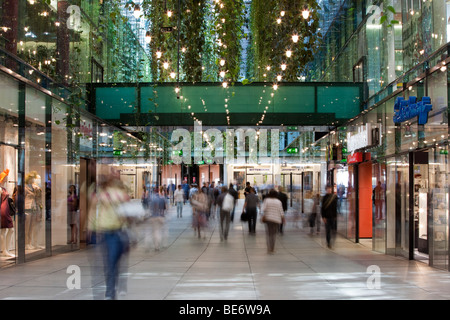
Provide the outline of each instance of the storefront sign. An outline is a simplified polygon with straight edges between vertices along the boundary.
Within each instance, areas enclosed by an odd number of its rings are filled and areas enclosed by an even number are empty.
[[[425,125],[428,120],[428,113],[432,110],[431,97],[423,97],[421,101],[417,102],[417,97],[411,96],[407,101],[402,97],[397,97],[394,107],[394,114],[393,119],[394,123],[398,124],[411,119],[418,116],[418,125]]]
[[[360,152],[356,152],[347,156],[347,164],[351,164],[360,163],[364,161],[368,161],[371,160],[371,155],[370,153]]]
[[[363,153],[361,152],[355,152],[357,153],[350,154],[347,159],[347,162],[348,164],[359,163],[363,161]]]
[[[247,174],[271,174],[272,172],[271,168],[248,168],[247,170]]]
[[[347,132],[347,152],[353,152],[359,149],[373,147],[381,143],[381,139],[379,125],[373,125],[367,122],[367,124],[359,126],[357,132]]]

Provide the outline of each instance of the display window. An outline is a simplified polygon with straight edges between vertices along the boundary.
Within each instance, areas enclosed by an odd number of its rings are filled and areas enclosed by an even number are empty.
[[[17,226],[16,215],[17,215],[14,202],[17,182],[17,160],[18,138],[18,104],[19,98],[18,82],[1,75],[0,76],[0,95],[2,98],[0,102],[0,200],[1,226],[0,233],[0,248],[1,252],[0,259],[0,267],[8,264],[15,263],[17,254],[16,248]]]

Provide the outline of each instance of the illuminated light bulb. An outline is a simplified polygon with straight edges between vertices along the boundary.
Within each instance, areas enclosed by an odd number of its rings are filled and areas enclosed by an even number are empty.
[[[292,51],[291,50],[287,50],[286,52],[286,56],[289,57],[291,57],[292,53]]]
[[[167,11],[167,16],[170,18],[172,15],[172,11],[168,10],[170,11]]]
[[[440,69],[442,72],[446,71],[447,67],[445,65],[440,68]]]
[[[145,37],[145,41],[148,45],[151,41],[151,36],[150,31],[147,31]]]
[[[297,43],[299,39],[299,36],[297,35],[293,35],[292,37],[292,41],[295,43]]]
[[[274,90],[277,90],[278,89],[278,85],[276,84],[274,84],[273,87]]]
[[[278,24],[281,24],[282,21],[281,18],[278,18],[277,21]]]
[[[308,9],[304,9],[301,14],[302,14],[302,16],[304,19],[308,19],[310,13]]]
[[[162,54],[162,52],[158,51],[156,53],[157,58],[161,58]]]
[[[134,12],[133,14],[136,19],[140,19],[139,18],[141,14],[141,10],[139,5],[135,5]]]
[[[168,62],[164,62],[163,65],[164,69],[168,69],[169,65],[169,63]]]
[[[175,72],[171,72],[170,75],[170,76],[173,80],[174,78],[175,80],[176,74]]]
[[[269,66],[267,66],[266,69],[268,71],[270,71],[271,67]]]
[[[29,2],[32,6],[33,5],[35,4],[35,0],[29,0]]]
[[[220,72],[220,77],[224,78],[225,76],[225,72],[223,71]]]
[[[178,87],[176,87],[175,90],[176,93],[179,93],[180,92],[180,88]]]
[[[181,49],[184,54],[186,52],[186,48],[184,47]]]
[[[227,82],[223,82],[222,84],[223,88],[227,88],[228,87],[228,83]]]
[[[282,64],[281,67],[281,68],[283,71],[286,70],[286,66],[287,68],[286,64]]]
[[[225,60],[223,59],[220,60],[220,65],[223,66],[225,65]]]
[[[277,75],[277,80],[280,81],[281,81],[282,77],[281,75]]]
[[[285,15],[285,11],[281,11],[280,13],[281,17],[284,17]]]

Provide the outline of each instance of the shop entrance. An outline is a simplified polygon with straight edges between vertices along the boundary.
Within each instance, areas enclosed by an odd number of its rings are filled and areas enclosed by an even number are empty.
[[[303,205],[304,194],[305,190],[304,177],[304,173],[281,173],[281,186],[283,187],[284,191],[288,196],[288,206],[293,207],[294,203],[298,204],[300,209],[302,213],[304,212]]]
[[[397,156],[395,163],[395,241],[395,255],[402,256],[411,260],[420,260],[426,262],[429,260],[429,244],[428,240],[429,228],[429,210],[428,206],[429,188],[429,176],[428,151],[415,151],[408,154]]]
[[[91,196],[90,196],[95,189],[96,183],[96,160],[87,158],[80,158],[80,174],[79,178],[80,192],[80,202],[79,206],[80,212],[80,226],[79,231],[80,235],[80,245],[81,247],[85,246],[90,243],[95,243],[95,239],[89,237],[87,227],[89,207],[90,206]]]
[[[412,178],[413,185],[411,189],[411,207],[413,211],[414,223],[414,260],[423,260],[428,262],[429,258],[428,231],[429,222],[428,219],[428,191],[429,185],[428,166],[428,152],[421,151],[419,152],[414,152],[414,163],[412,168],[410,167]]]

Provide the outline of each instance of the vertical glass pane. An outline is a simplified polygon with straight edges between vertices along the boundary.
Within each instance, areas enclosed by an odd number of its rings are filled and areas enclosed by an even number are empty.
[[[27,87],[26,92],[26,100],[25,104],[26,110],[25,147],[26,152],[25,163],[25,233],[25,244],[26,254],[28,258],[33,258],[36,253],[45,248],[45,186],[42,185],[45,180],[45,118],[46,96],[37,90]]]
[[[429,195],[431,198],[429,203],[430,217],[429,223],[430,225],[430,234],[428,238],[430,245],[430,264],[434,267],[440,268],[448,270],[448,212],[449,208],[448,179],[448,146],[431,149],[429,153],[429,172],[430,190]]]
[[[410,195],[409,184],[409,157],[407,155],[397,157],[396,174],[395,198],[396,232],[396,255],[397,255],[409,258],[409,238],[410,234],[409,227],[409,199]]]
[[[396,178],[396,158],[389,158],[386,162],[386,220],[385,218],[387,231],[386,234],[386,253],[394,255],[396,246],[396,209],[397,205],[396,194],[397,183]]]
[[[372,169],[372,184],[374,185],[373,196],[373,246],[374,250],[379,252],[386,253],[386,165],[383,163],[374,163]]]
[[[351,164],[348,168],[348,177],[347,200],[348,209],[347,222],[347,237],[351,240],[356,240],[356,206],[357,202],[356,195],[356,176],[355,172],[356,168]]]
[[[76,182],[75,175],[78,167],[68,162],[68,138],[66,118],[67,107],[62,103],[54,101],[52,107],[53,111],[52,118],[52,158],[51,163],[52,167],[51,178],[51,186],[52,198],[51,202],[52,214],[52,246],[55,251],[65,245],[70,244],[77,246],[79,243],[79,211],[78,207],[79,203],[79,187]]]
[[[0,193],[2,202],[8,200],[8,198],[15,199],[14,193],[17,182],[17,150],[15,147],[18,141],[18,83],[0,75],[0,97],[2,97],[0,104]],[[0,258],[0,267],[15,262],[16,246],[15,235],[17,235],[16,230],[16,215],[2,205],[1,216],[0,243],[2,254]]]

